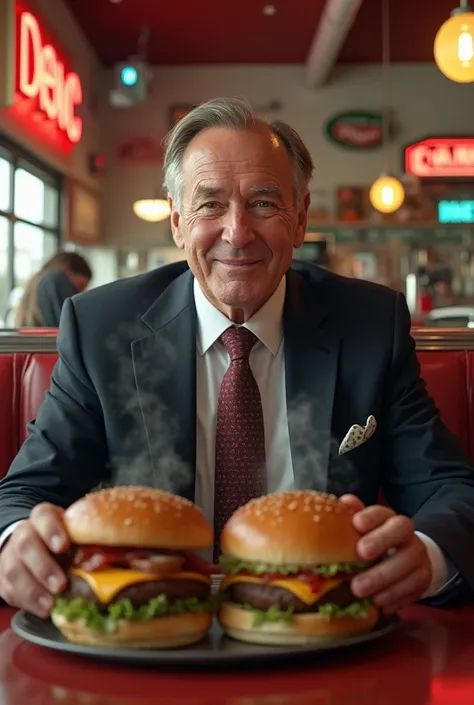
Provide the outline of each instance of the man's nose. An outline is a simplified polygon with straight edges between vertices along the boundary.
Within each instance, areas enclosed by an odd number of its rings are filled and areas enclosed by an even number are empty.
[[[229,210],[227,215],[222,238],[234,248],[240,248],[244,247],[254,240],[254,236],[251,225],[251,216],[244,207],[237,207]]]

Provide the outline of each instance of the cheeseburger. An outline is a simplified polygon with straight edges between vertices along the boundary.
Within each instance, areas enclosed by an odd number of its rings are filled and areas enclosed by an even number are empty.
[[[69,582],[67,591],[57,598],[51,617],[53,622],[69,641],[86,645],[136,648],[174,648],[197,642],[205,636],[211,624],[210,577],[199,570],[204,563],[193,551],[211,547],[213,540],[212,529],[199,508],[187,500],[160,490],[130,486],[101,490],[87,495],[70,506],[64,513],[65,526],[72,542],[71,561],[68,572]]]
[[[226,575],[221,584],[221,603],[218,620],[227,635],[243,641],[267,644],[307,644],[323,639],[351,636],[370,630],[378,620],[378,610],[367,600],[361,600],[352,595],[350,583],[354,574],[368,568],[358,558],[356,545],[360,536],[353,526],[353,510],[333,496],[313,491],[290,491],[269,495],[253,500],[236,511],[224,527],[221,537],[221,565]]]

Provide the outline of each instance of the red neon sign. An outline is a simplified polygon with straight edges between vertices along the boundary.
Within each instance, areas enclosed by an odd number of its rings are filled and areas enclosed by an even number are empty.
[[[27,117],[36,124],[43,122],[49,137],[63,137],[72,145],[77,144],[82,137],[83,125],[82,120],[76,113],[76,109],[83,103],[83,88],[78,74],[72,71],[67,71],[64,62],[51,42],[47,40],[37,18],[30,12],[17,7],[17,19],[16,86],[15,101],[17,110],[23,117]]]
[[[465,178],[474,177],[474,138],[429,138],[408,146],[405,150],[405,171],[420,177],[432,177],[436,178],[449,177],[461,177]]]

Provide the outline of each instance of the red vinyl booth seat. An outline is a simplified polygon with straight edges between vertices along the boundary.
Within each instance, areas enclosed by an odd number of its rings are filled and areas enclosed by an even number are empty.
[[[0,355],[0,477],[4,475],[13,459],[19,444],[17,429],[17,399],[18,383],[17,376],[15,372],[15,357],[9,353],[5,355]]]
[[[20,376],[19,403],[18,409],[19,417],[19,434],[20,444],[24,441],[27,435],[27,425],[31,420],[35,418],[37,412],[44,399],[46,392],[49,388],[51,375],[55,364],[57,360],[57,354],[53,353],[39,353],[25,356],[25,360],[22,366]]]
[[[467,356],[470,354],[463,351],[417,352],[421,367],[421,374],[446,426],[458,437],[465,451],[469,453],[470,449],[469,436],[469,400],[467,371],[468,367]]]
[[[0,352],[0,478],[5,474],[16,453],[27,434],[26,425],[35,417],[49,387],[51,373],[57,358],[56,352],[17,353]],[[448,351],[438,352],[418,352],[421,368],[421,373],[446,425],[457,435],[466,451],[474,462],[474,439],[471,439],[474,417],[474,351]]]

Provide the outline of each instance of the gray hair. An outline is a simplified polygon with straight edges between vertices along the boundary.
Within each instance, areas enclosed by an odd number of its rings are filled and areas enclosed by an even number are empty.
[[[267,122],[258,117],[247,101],[237,98],[219,98],[197,105],[179,120],[164,139],[165,152],[164,163],[164,187],[179,209],[180,205],[183,181],[182,168],[183,155],[193,138],[203,130],[214,127],[227,127],[243,130],[250,129],[259,122],[267,125],[278,136],[285,146],[293,163],[296,200],[301,201],[307,192],[309,182],[312,176],[314,167],[309,151],[296,131],[287,124],[281,121]]]

